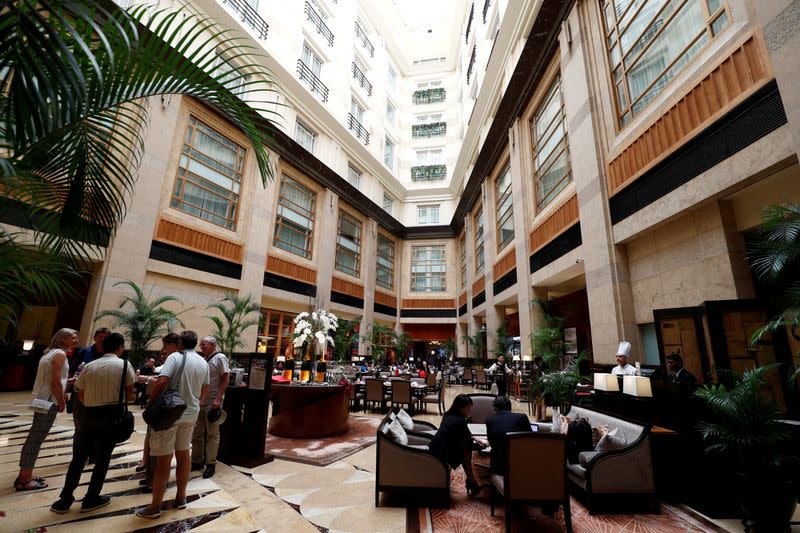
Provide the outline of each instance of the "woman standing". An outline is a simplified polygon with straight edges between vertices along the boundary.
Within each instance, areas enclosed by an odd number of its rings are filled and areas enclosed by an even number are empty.
[[[467,424],[473,403],[471,398],[464,394],[458,394],[444,415],[439,429],[429,444],[429,449],[432,454],[448,464],[454,469],[461,465],[466,475],[466,486],[468,494],[477,494],[481,488],[474,475],[472,468],[472,438]]]
[[[21,452],[19,474],[14,483],[15,489],[21,491],[42,489],[48,487],[42,478],[33,477],[33,469],[42,444],[53,425],[57,414],[65,410],[65,389],[69,371],[66,352],[76,347],[78,343],[77,331],[64,327],[55,334],[45,353],[40,360],[32,393],[36,398],[52,402],[50,409],[45,413],[35,412],[30,430]]]

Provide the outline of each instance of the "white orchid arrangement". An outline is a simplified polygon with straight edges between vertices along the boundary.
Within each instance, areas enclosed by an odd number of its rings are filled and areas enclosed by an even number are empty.
[[[320,309],[311,313],[305,312],[298,314],[294,321],[295,325],[293,346],[297,348],[301,347],[307,342],[317,342],[319,346],[325,347],[329,342],[332,346],[334,342],[331,335],[338,327],[338,318],[332,313]]]

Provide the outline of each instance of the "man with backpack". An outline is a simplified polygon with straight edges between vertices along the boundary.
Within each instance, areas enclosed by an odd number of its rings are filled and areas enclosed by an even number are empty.
[[[180,333],[179,351],[170,355],[162,368],[150,398],[149,404],[154,402],[169,386],[177,390],[186,406],[180,418],[168,428],[160,431],[153,430],[150,434],[150,456],[156,460],[153,484],[153,495],[151,505],[136,509],[136,516],[154,519],[160,517],[162,504],[170,474],[170,463],[174,452],[176,464],[177,489],[173,509],[185,509],[187,505],[186,498],[186,488],[189,480],[191,468],[190,449],[192,433],[200,408],[201,401],[208,393],[209,379],[209,368],[205,359],[194,351],[197,344],[197,333],[187,330]]]

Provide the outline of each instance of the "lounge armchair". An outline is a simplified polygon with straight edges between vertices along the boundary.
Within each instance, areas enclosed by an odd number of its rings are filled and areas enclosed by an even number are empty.
[[[468,395],[473,401],[470,418],[470,423],[481,424],[485,424],[487,418],[495,413],[493,403],[497,395],[486,393],[474,393]]]

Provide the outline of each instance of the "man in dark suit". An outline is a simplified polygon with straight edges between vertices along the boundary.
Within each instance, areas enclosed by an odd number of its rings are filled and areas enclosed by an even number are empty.
[[[511,413],[511,402],[507,396],[497,396],[493,403],[495,414],[486,419],[488,441],[491,447],[490,460],[490,469],[492,473],[504,475],[506,466],[506,434],[510,432],[531,431],[529,419],[524,413]]]
[[[669,376],[669,383],[686,385],[687,384],[696,384],[697,380],[695,376],[685,369],[683,363],[683,359],[681,355],[677,353],[668,354],[666,361],[670,371]]]

